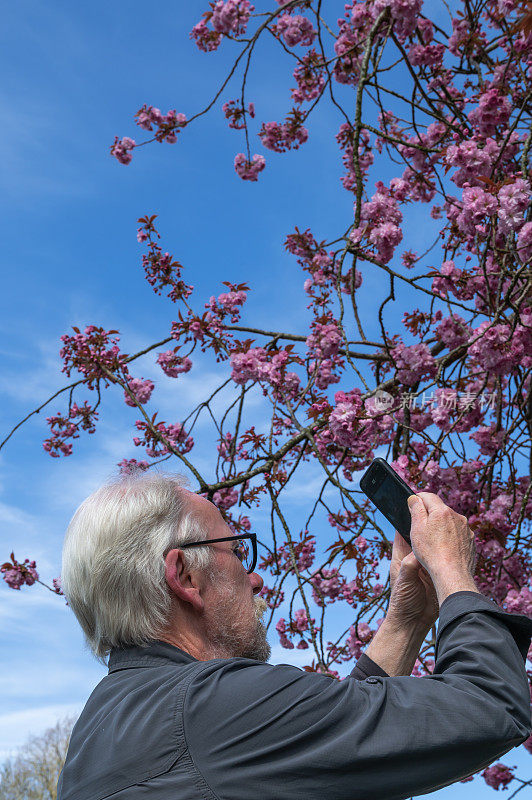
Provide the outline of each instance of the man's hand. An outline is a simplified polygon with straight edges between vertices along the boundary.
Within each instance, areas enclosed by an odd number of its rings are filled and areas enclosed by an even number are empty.
[[[413,627],[417,626],[427,632],[435,623],[439,615],[439,605],[436,590],[429,574],[416,558],[411,548],[396,530],[393,547],[390,574],[391,595],[386,618],[400,628],[407,626]]]

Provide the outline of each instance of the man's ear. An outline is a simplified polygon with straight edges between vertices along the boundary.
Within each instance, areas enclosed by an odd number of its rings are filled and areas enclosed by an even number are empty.
[[[172,592],[180,601],[190,604],[194,610],[201,612],[204,608],[204,602],[195,573],[187,568],[184,561],[184,552],[180,549],[172,549],[168,553],[165,559],[165,575],[167,583]]]

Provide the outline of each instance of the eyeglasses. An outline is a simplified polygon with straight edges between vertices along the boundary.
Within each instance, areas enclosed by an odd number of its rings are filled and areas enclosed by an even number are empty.
[[[205,546],[224,541],[234,541],[238,544],[232,548],[232,552],[238,557],[246,569],[248,574],[252,573],[255,568],[257,560],[257,546],[255,533],[245,534],[194,542],[189,542],[179,546],[180,549],[195,546]]]

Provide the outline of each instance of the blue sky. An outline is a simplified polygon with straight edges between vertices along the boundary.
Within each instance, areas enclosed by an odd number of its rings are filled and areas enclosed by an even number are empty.
[[[22,0],[5,8],[2,33],[2,155],[3,289],[0,299],[0,433],[5,435],[25,414],[63,385],[58,338],[73,325],[95,324],[120,330],[122,348],[129,354],[167,336],[175,311],[167,301],[154,295],[144,278],[136,235],[137,217],[156,212],[163,245],[186,266],[185,279],[196,287],[198,309],[213,294],[223,292],[222,280],[251,284],[245,319],[254,326],[305,333],[308,317],[301,270],[282,245],[287,233],[310,227],[318,239],[336,239],[352,221],[352,197],[340,186],[341,160],[334,138],[342,119],[330,106],[310,121],[310,141],[298,151],[284,156],[265,151],[255,138],[251,151],[266,154],[267,166],[257,183],[242,182],[234,173],[233,156],[244,149],[241,133],[229,129],[221,111],[222,101],[239,96],[234,82],[209,114],[181,134],[178,145],[151,145],[136,152],[130,167],[121,166],[107,153],[115,135],[144,139],[132,116],[145,103],[191,115],[208,104],[234,51],[231,47],[212,54],[201,54],[187,35],[207,5],[194,0],[178,6],[165,0],[149,8],[136,0],[124,7],[96,1],[88,5],[54,1],[43,4]],[[59,575],[63,534],[75,507],[111,474],[122,457],[140,456],[131,443],[131,428],[136,416],[116,394],[105,399],[96,435],[76,441],[72,458],[51,460],[40,446],[47,433],[43,418],[64,408],[54,403],[18,431],[0,454],[0,509],[2,560],[13,548],[18,559],[35,558],[43,581]],[[1,665],[0,760],[30,734],[39,732],[65,714],[78,712],[105,670],[85,651],[78,625],[63,600],[36,586],[13,592],[0,583],[0,611],[5,655]],[[147,355],[133,374],[157,380],[154,404],[163,419],[178,420],[219,382],[225,368],[206,356],[198,359],[193,371],[176,382],[165,377]],[[271,46],[259,45],[256,66],[249,80],[248,98],[255,101],[258,121],[281,120],[289,108],[290,61],[270,58]],[[367,265],[360,296],[366,335],[381,338],[374,296],[387,290],[375,267]],[[309,511],[317,490],[317,471],[303,473],[288,498],[288,515],[296,529]],[[437,230],[425,222],[425,210],[410,210],[405,249],[424,250]],[[390,334],[403,333],[402,314],[423,302],[399,285],[397,305],[387,305],[386,326]],[[207,424],[198,427],[196,459],[207,475],[212,466]],[[281,650],[272,634],[273,662],[305,663],[305,652]],[[456,785],[431,796],[460,798],[472,792],[472,784]],[[521,746],[502,760],[526,768],[529,756]],[[249,410],[259,419],[268,410],[258,394]],[[493,795],[482,779],[474,779],[477,797]],[[343,3],[336,3],[329,18],[332,22],[343,13]],[[335,628],[350,624],[347,615],[339,610]],[[257,513],[252,522],[258,527],[267,515]]]

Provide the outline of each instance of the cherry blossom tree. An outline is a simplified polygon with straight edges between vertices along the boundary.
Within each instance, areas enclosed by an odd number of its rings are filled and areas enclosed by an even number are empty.
[[[173,319],[158,341],[131,355],[122,351],[118,331],[90,325],[62,336],[63,371],[70,382],[26,417],[65,396],[65,406],[47,419],[51,431],[43,446],[53,458],[70,456],[77,438],[96,431],[104,390],[121,392],[125,404],[138,410],[133,439],[143,457],[121,461],[121,470],[147,469],[169,460],[193,479],[197,491],[218,505],[235,532],[250,530],[253,508],[267,508],[271,518],[271,537],[260,544],[265,598],[282,647],[308,650],[308,669],[340,676],[334,667],[359,656],[379,626],[390,594],[389,580],[380,582],[379,562],[391,556],[391,545],[354,476],[370,464],[378,447],[410,487],[435,493],[470,521],[478,553],[476,580],[479,590],[507,611],[531,615],[532,421],[532,203],[530,153],[532,141],[532,7],[526,0],[468,0],[438,7],[413,0],[361,0],[340,5],[320,0],[291,0],[258,9],[247,0],[216,0],[189,33],[206,58],[229,40],[238,46],[238,55],[207,106],[191,115],[144,105],[134,114],[135,124],[149,138],[116,137],[109,151],[119,164],[133,168],[145,145],[178,143],[194,122],[214,108],[226,118],[237,139],[234,167],[237,178],[256,183],[268,166],[268,151],[283,153],[305,146],[322,104],[332,104],[341,121],[335,135],[343,171],[339,191],[352,195],[352,211],[330,242],[311,229],[287,231],[284,245],[304,273],[303,300],[312,317],[307,331],[259,329],[249,324],[244,310],[250,285],[224,282],[225,292],[198,299],[185,267],[166,248],[154,213],[139,218],[137,235],[145,277],[154,292],[164,297]],[[155,406],[157,380],[135,374],[135,360],[152,352],[154,369],[176,380],[194,368],[195,355],[210,352],[219,366],[220,386],[180,420],[160,421]],[[257,42],[267,36],[293,61],[284,121],[258,121],[259,98],[246,94]],[[320,471],[323,482],[307,518],[296,532],[286,518],[286,490],[307,463]],[[370,270],[380,275],[384,298],[370,310],[380,322],[381,339],[371,342],[365,333],[358,292]],[[218,456],[210,474],[203,474],[195,461],[194,428],[200,415],[210,415]],[[433,244],[422,254],[406,247],[406,220],[413,207],[439,228]],[[415,293],[420,307],[404,312],[402,327],[390,334],[384,320],[402,284]],[[18,562],[13,555],[0,569],[12,589],[39,581],[35,561]],[[352,624],[332,642],[326,635],[330,607],[340,603],[350,610]],[[414,668],[415,677],[432,673],[436,631],[431,629]],[[519,779],[501,763],[481,773],[495,790]],[[254,418],[248,400],[258,392],[270,410],[269,420]],[[228,397],[224,413],[215,415],[212,404]],[[238,79],[238,96],[229,96],[229,83]],[[58,578],[50,589],[61,593]],[[532,754],[532,737],[523,745]],[[373,179],[393,172],[389,181]]]

